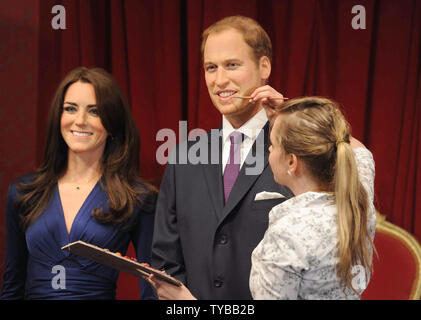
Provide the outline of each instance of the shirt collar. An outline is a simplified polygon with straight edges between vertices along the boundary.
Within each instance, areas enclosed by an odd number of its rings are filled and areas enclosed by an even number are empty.
[[[309,191],[293,197],[273,207],[269,214],[270,224],[282,217],[289,214],[294,214],[298,210],[305,208],[314,208],[319,206],[323,206],[335,204],[335,198],[333,193],[315,192]]]
[[[262,108],[261,110],[245,123],[238,129],[234,129],[230,122],[223,116],[222,126],[223,134],[223,140],[224,144],[229,138],[229,135],[234,131],[239,131],[244,135],[244,139],[250,138],[253,142],[268,120],[265,110]]]

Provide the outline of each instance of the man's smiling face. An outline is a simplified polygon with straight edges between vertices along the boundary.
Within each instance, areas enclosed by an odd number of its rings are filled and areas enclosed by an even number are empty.
[[[259,62],[254,59],[253,53],[251,48],[244,40],[242,34],[234,29],[229,29],[217,33],[213,33],[208,36],[204,49],[204,60],[205,78],[209,93],[213,103],[218,110],[230,120],[234,118],[244,123],[260,110],[260,106],[256,104],[250,104],[248,99],[239,99],[234,96],[248,96],[257,88],[264,84],[266,79],[262,74]]]

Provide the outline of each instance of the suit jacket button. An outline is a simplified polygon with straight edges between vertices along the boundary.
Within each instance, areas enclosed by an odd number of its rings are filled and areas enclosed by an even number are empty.
[[[228,239],[227,235],[224,235],[224,234],[220,236],[219,240],[219,244],[223,245],[227,244],[228,240]]]
[[[214,280],[214,286],[218,288],[222,286],[223,282],[220,280]]]

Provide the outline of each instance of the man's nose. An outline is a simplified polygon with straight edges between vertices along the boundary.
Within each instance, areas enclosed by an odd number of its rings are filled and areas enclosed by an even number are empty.
[[[217,71],[216,78],[215,82],[217,86],[222,87],[228,83],[228,78],[225,70],[221,68],[220,67]]]

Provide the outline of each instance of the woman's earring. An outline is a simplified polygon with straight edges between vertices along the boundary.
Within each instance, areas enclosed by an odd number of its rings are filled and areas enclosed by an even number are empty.
[[[292,174],[290,170],[288,170],[287,173],[289,176],[292,176]]]

